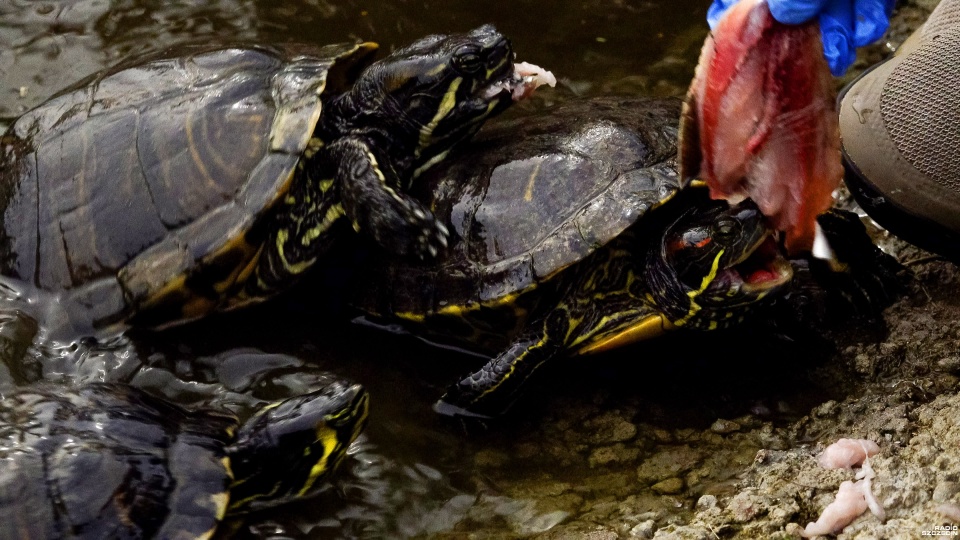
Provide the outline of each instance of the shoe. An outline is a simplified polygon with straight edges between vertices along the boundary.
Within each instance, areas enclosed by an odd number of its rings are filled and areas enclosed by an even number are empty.
[[[845,180],[858,203],[879,224],[905,241],[960,262],[960,0],[942,0],[925,24],[901,46],[893,57],[873,67],[845,88],[838,96]]]

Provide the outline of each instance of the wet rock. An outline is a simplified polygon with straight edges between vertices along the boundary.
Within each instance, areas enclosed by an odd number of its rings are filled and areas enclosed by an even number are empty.
[[[643,484],[649,485],[686,472],[698,465],[702,460],[703,452],[687,446],[666,447],[658,453],[647,458],[637,469],[637,480]]]
[[[474,458],[475,465],[479,468],[500,468],[511,461],[511,457],[504,452],[493,449],[484,449],[477,452]]]
[[[640,453],[639,449],[634,447],[627,447],[619,443],[614,445],[595,449],[589,457],[588,461],[591,468],[613,464],[619,464],[632,462],[636,460]]]
[[[960,482],[945,480],[937,483],[932,495],[932,501],[940,503],[950,501],[960,490]]]
[[[696,506],[697,509],[708,509],[717,507],[718,503],[718,500],[716,496],[708,494],[700,497],[697,501]]]
[[[713,540],[717,537],[716,533],[706,528],[691,526],[671,526],[657,530],[654,536],[654,540]]]
[[[711,431],[718,434],[726,434],[738,431],[742,428],[740,425],[734,421],[722,419],[717,419],[710,427]]]
[[[824,418],[834,416],[839,412],[840,408],[836,401],[831,400],[814,407],[812,411],[810,411],[812,415]]]
[[[752,520],[762,513],[766,513],[766,507],[765,502],[761,496],[759,496],[755,490],[748,489],[737,494],[728,504],[726,509],[730,514],[733,520],[737,522],[744,522]]]
[[[586,422],[584,428],[590,433],[588,437],[589,442],[594,445],[601,445],[628,441],[634,438],[637,434],[637,427],[616,413],[610,411]]]
[[[955,374],[960,373],[960,356],[955,355],[951,356],[948,356],[941,359],[937,362],[937,367],[942,370],[950,372]]]
[[[684,483],[682,479],[674,477],[655,483],[651,488],[655,493],[664,494],[679,494],[684,488]]]
[[[629,534],[630,538],[634,538],[644,540],[648,540],[653,539],[656,528],[654,520],[646,520],[636,525],[630,529]]]

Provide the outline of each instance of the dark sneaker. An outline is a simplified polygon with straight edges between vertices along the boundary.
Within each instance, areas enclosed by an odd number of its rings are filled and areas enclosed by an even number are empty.
[[[892,58],[871,68],[840,93],[840,120],[846,183],[863,209],[882,226],[908,242],[960,262],[960,0],[943,0],[930,16],[927,22],[906,41]]]

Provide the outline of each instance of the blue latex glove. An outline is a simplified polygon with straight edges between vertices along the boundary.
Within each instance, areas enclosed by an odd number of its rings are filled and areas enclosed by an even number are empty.
[[[867,45],[879,39],[887,29],[895,0],[767,0],[772,16],[781,23],[790,24],[801,24],[818,16],[824,47],[824,52],[832,73],[836,76],[842,75],[854,60],[856,48]],[[714,0],[708,10],[707,19],[712,29],[729,7],[735,4],[737,0]]]

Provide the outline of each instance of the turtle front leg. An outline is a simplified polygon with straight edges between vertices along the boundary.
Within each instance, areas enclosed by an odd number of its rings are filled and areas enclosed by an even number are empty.
[[[363,141],[353,138],[343,138],[332,144],[328,150],[338,173],[344,211],[356,231],[369,235],[383,248],[395,254],[430,259],[447,246],[449,233],[446,227],[436,219],[426,207],[408,195],[398,190],[398,182],[388,182],[385,174],[391,174],[380,166],[372,151]]]
[[[560,354],[560,345],[542,333],[525,333],[511,344],[504,352],[489,361],[479,370],[470,374],[448,389],[442,398],[434,404],[433,411],[447,416],[481,418],[493,418],[505,412],[519,396],[519,390],[535,371],[546,362]]]

